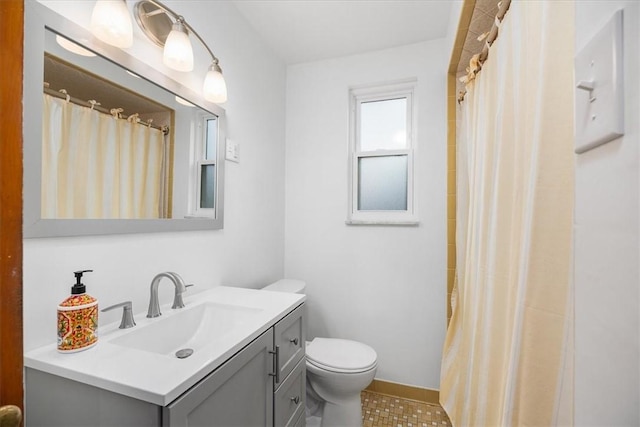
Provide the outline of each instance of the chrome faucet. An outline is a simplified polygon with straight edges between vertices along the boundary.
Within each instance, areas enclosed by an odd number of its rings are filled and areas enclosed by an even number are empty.
[[[122,307],[123,308],[123,312],[120,326],[118,327],[121,329],[125,329],[130,328],[136,326],[136,325],[132,311],[132,301],[127,301],[121,303],[115,304],[101,310],[103,312],[109,311],[115,309]]]
[[[186,290],[187,287],[194,286],[192,285],[186,285],[181,277],[177,273],[169,272],[164,272],[156,275],[151,282],[150,293],[150,301],[147,316],[149,318],[157,317],[161,315],[158,297],[158,288],[162,278],[167,278],[172,281],[175,287],[175,293],[172,307],[173,309],[185,307],[183,300],[182,295]]]

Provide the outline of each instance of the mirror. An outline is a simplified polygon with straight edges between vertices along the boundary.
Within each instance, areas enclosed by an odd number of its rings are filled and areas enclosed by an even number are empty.
[[[38,237],[217,229],[222,228],[223,212],[225,117],[223,108],[205,101],[201,96],[138,60],[124,51],[102,43],[85,30],[36,2],[26,2],[25,27],[31,30],[25,33],[24,126],[25,141],[24,158],[24,237]],[[79,54],[68,51],[69,44],[89,50]]]

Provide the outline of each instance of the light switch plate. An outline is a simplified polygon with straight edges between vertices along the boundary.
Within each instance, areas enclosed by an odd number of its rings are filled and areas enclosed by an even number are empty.
[[[226,143],[226,156],[225,156],[227,160],[239,163],[239,144],[227,138]]]
[[[619,9],[604,26],[575,57],[574,63],[575,81],[575,153],[581,153],[613,140],[624,134],[624,103],[623,80],[623,11]]]

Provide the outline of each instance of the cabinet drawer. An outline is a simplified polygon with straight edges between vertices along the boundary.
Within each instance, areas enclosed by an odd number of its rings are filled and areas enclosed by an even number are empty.
[[[300,416],[304,416],[306,396],[306,364],[304,359],[299,361],[291,373],[282,383],[275,394],[274,401],[274,426],[279,427],[292,427],[296,425]]]
[[[274,326],[274,345],[277,349],[279,353],[279,366],[280,374],[279,376],[280,382],[274,384],[274,389],[277,389],[282,381],[286,378],[300,360],[304,358],[306,333],[305,304],[302,304]]]

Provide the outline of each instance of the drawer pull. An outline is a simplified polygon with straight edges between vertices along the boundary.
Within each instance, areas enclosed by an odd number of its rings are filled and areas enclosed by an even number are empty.
[[[300,401],[300,397],[298,396],[294,396],[296,397],[291,397],[291,399],[289,399],[297,405]]]
[[[295,345],[298,345],[299,340],[298,340],[297,336],[296,338],[293,338],[289,340],[289,341]]]
[[[280,382],[280,347],[276,345],[275,351],[269,351],[269,353],[274,355],[274,373],[269,373],[269,376],[274,376],[276,384]]]

